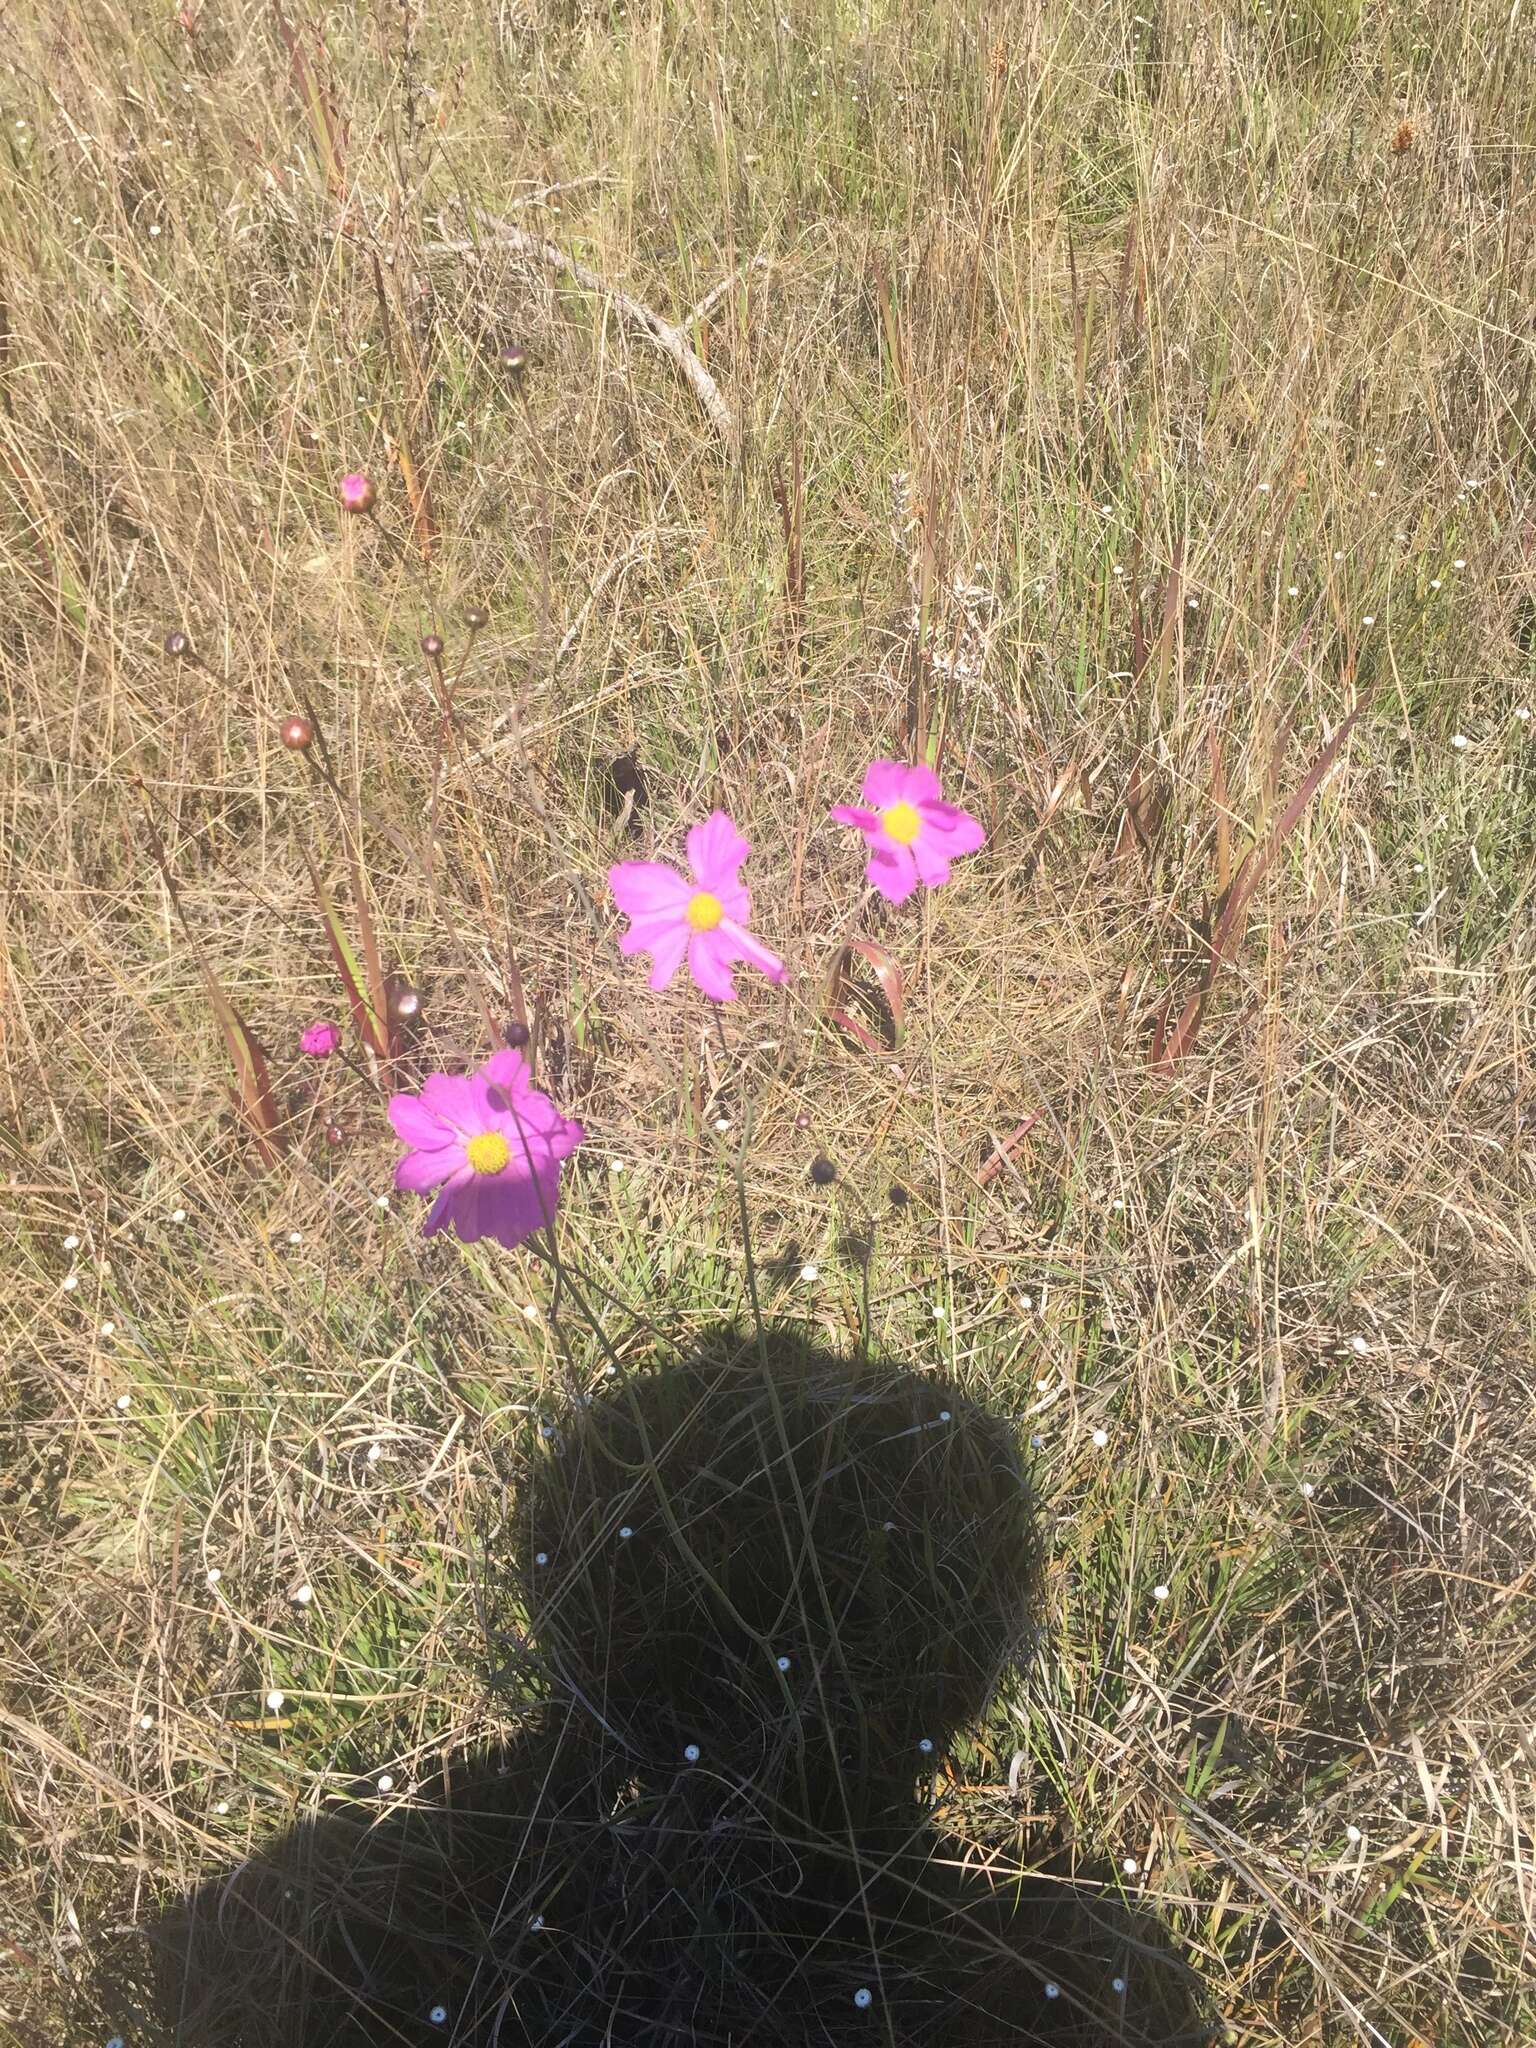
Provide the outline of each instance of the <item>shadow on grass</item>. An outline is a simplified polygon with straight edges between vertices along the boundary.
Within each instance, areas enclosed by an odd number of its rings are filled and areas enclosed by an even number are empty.
[[[515,1555],[498,1557],[487,1595],[493,1649],[524,1665],[536,1643],[551,1695],[514,1746],[455,1763],[404,1803],[362,1791],[192,1895],[154,1930],[150,2038],[197,2048],[299,2048],[405,2042],[581,2048],[743,2048],[750,2043],[1192,2043],[1209,2039],[1196,1986],[1152,1923],[1094,1891],[1040,1877],[989,1878],[933,1829],[927,1799],[948,1743],[982,1711],[999,1677],[1034,1639],[1039,1546],[1033,1502],[1009,1430],[938,1379],[845,1362],[785,1335],[760,1348],[723,1332],[686,1363],[611,1385],[565,1417],[520,1483]]]

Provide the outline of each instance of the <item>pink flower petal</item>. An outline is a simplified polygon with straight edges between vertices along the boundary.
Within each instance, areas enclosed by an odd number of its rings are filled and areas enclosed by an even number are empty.
[[[953,859],[978,850],[986,843],[986,834],[979,821],[955,805],[935,800],[925,800],[918,806],[923,828],[922,837],[931,839],[941,846],[946,858]]]
[[[475,1183],[480,1178],[467,1165],[444,1184],[423,1226],[423,1237],[430,1237],[436,1234],[451,1221],[458,1227],[457,1218],[462,1209],[473,1200]]]
[[[710,932],[690,934],[688,942],[688,965],[694,981],[705,995],[719,1003],[735,1000],[736,992],[731,971],[732,945],[721,926]]]
[[[456,1142],[429,1149],[417,1150],[407,1153],[396,1165],[394,1179],[395,1189],[406,1192],[426,1193],[467,1166],[463,1146]]]
[[[918,886],[918,872],[912,849],[883,838],[872,850],[866,873],[868,882],[890,903],[899,903],[907,900]]]
[[[425,1106],[417,1095],[397,1092],[388,1103],[388,1114],[393,1128],[403,1142],[416,1148],[435,1149],[453,1141],[456,1135],[452,1127]]]
[[[480,1237],[492,1237],[509,1249],[514,1249],[536,1231],[554,1223],[559,1191],[559,1165],[552,1159],[545,1160],[534,1175],[509,1173],[484,1180],[479,1191],[478,1216],[474,1219],[473,1234],[460,1226],[459,1233],[468,1243]]]
[[[750,846],[728,815],[717,810],[704,822],[691,828],[686,842],[690,868],[699,885],[719,895],[738,887],[738,871],[750,852]]]
[[[930,834],[920,833],[910,850],[917,877],[924,886],[930,888],[941,886],[949,879],[950,865],[948,856]]]
[[[631,918],[681,915],[694,891],[693,885],[671,868],[657,862],[627,862],[614,865],[608,872],[609,887],[617,908]]]
[[[881,760],[871,763],[865,774],[862,793],[866,804],[883,811],[899,801],[916,805],[939,797],[941,784],[937,772],[923,764],[910,765]]]
[[[647,942],[645,949],[652,953],[654,962],[647,982],[651,989],[659,992],[669,986],[688,949],[692,931],[685,918],[681,918]]]
[[[759,941],[744,927],[726,917],[717,929],[719,935],[730,943],[731,957],[743,960],[755,967],[771,981],[781,984],[788,979],[788,971],[782,959]]]
[[[849,805],[839,805],[832,808],[830,815],[834,821],[857,829],[869,835],[873,835],[882,829],[879,813],[862,807]]]
[[[423,1084],[420,1097],[423,1107],[460,1135],[470,1135],[481,1126],[480,1096],[473,1077],[435,1073],[427,1077]]]

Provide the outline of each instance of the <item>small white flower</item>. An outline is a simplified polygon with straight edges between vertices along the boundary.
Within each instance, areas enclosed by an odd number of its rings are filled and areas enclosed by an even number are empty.
[[[938,1420],[942,1423],[948,1423],[952,1420],[951,1410],[945,1409],[939,1412]]]
[[[1455,558],[1453,562],[1453,567],[1458,570],[1466,568],[1466,558]]]
[[[108,2039],[105,2048],[125,2048],[125,2043],[124,2038],[120,2035],[114,2035]]]
[[[941,1305],[935,1305],[932,1311],[933,1319],[942,1322],[946,1316],[946,1309]]]
[[[447,2007],[441,2004],[436,2004],[430,2010],[428,2016],[430,2023],[437,2026],[445,2025],[448,2017]]]
[[[1120,1198],[1115,1198],[1110,1205],[1113,1212],[1123,1212],[1126,1206],[1124,1200]]]
[[[157,238],[162,234],[162,229],[160,223],[152,223],[149,228],[149,235],[153,238]]]
[[[1019,1298],[1021,1307],[1027,1310],[1033,1309],[1034,1303],[1034,1299],[1032,1294],[1026,1292],[1021,1294]]]
[[[810,1283],[815,1282],[819,1277],[819,1268],[814,1264],[806,1264],[801,1268],[800,1277],[803,1282]]]
[[[540,1310],[537,1304],[529,1302],[523,1305],[521,1312],[527,1321],[538,1322],[540,1315]]]
[[[1191,596],[1187,601],[1187,605],[1189,609],[1194,610],[1199,608],[1199,602],[1198,598]]]
[[[1032,1448],[1038,1449],[1043,1446],[1043,1436],[1038,1433],[1033,1433],[1030,1438],[1030,1444]]]
[[[1431,578],[1429,586],[1433,590],[1438,590],[1442,587],[1440,578]]]
[[[1376,622],[1375,615],[1369,614],[1363,616],[1363,624],[1367,626],[1372,626]]]
[[[608,1162],[610,1172],[615,1175],[622,1174],[625,1170],[625,1161],[617,1157],[611,1157]]]
[[[303,1242],[302,1232],[296,1229],[288,1232],[287,1242],[291,1245],[297,1245]]]
[[[63,1249],[72,1251],[78,1248],[81,1241],[77,1233],[70,1232],[63,1240]]]
[[[375,1197],[375,1206],[382,1211],[388,1211],[391,1206],[390,1197],[386,1192]]]
[[[1374,466],[1378,468],[1385,468],[1385,457],[1378,455],[1374,460]]]
[[[861,1987],[853,1994],[853,2004],[860,2010],[867,2010],[873,2004],[873,1993],[868,1987]]]
[[[1369,1350],[1369,1342],[1363,1335],[1357,1334],[1350,1339],[1352,1351],[1364,1356]]]
[[[1122,1870],[1128,1876],[1133,1876],[1137,1874],[1139,1869],[1139,1864],[1137,1858],[1128,1856],[1122,1860]]]
[[[1344,558],[1343,550],[1334,550],[1332,559],[1336,561],[1342,561]]]
[[[1516,718],[1523,722],[1528,722],[1532,715],[1530,708],[1526,706],[1517,707],[1515,714]]]
[[[119,1412],[125,1412],[130,1408],[132,1398],[130,1394],[126,1392],[117,1397],[115,1405]]]
[[[544,1549],[536,1553],[535,1560],[536,1565],[543,1567],[548,1565],[549,1559],[549,1554]]]
[[[382,1446],[375,1441],[368,1446],[366,1458],[370,1464],[378,1462],[382,1455]]]
[[[701,1752],[699,1745],[692,1743],[688,1743],[682,1752],[685,1762],[691,1764],[696,1763],[700,1760]]]
[[[214,1810],[217,1815],[227,1815],[229,1811],[229,1801],[221,1799],[215,1803]]]
[[[1309,1500],[1315,1496],[1315,1485],[1309,1481],[1302,1481],[1299,1490],[1303,1498]]]
[[[267,1709],[274,1713],[279,1712],[285,1704],[285,1695],[281,1690],[273,1689],[265,1695],[265,1704]]]
[[[788,1672],[791,1667],[791,1658],[787,1655],[779,1655],[776,1660],[776,1667],[782,1673]]]
[[[1102,515],[1107,517],[1112,514],[1112,506],[1106,502],[1099,508]]]
[[[154,1715],[149,1712],[145,1712],[140,1715],[138,1724],[141,1730],[148,1730],[154,1726]]]
[[[1292,584],[1288,586],[1288,595],[1292,597],[1300,596],[1299,586]]]
[[[66,1275],[62,1283],[63,1290],[67,1292],[75,1291],[79,1284],[79,1278],[77,1274],[71,1273]]]
[[[1125,572],[1121,564],[1117,563],[1112,566],[1112,574],[1117,577],[1123,577]]]
[[[206,1574],[206,1583],[211,1588],[215,1587],[221,1582],[222,1572],[219,1567],[214,1566],[209,1568]]]
[[[1165,1584],[1158,1584],[1152,1589],[1154,1600],[1160,1603],[1167,1601],[1170,1596],[1170,1587]]]
[[[1053,1981],[1047,1981],[1043,1987],[1045,1998],[1053,2000],[1060,1997],[1060,1987]]]
[[[1360,1843],[1363,1834],[1356,1824],[1348,1824],[1345,1829],[1346,1840],[1352,1845]]]
[[[1126,1989],[1126,1980],[1122,1977],[1116,1976],[1111,1979],[1111,1989],[1117,1995],[1123,1995]]]
[[[925,1737],[920,1739],[917,1745],[919,1753],[926,1756],[933,1754],[934,1744],[930,1738]]]
[[[1465,750],[1470,743],[1466,735],[1458,733],[1453,736],[1451,744],[1456,750]]]
[[[377,1790],[382,1793],[387,1793],[393,1789],[395,1780],[391,1773],[386,1772],[379,1775],[376,1781]]]
[[[631,1526],[626,1524],[620,1527],[618,1534],[620,1540],[626,1541],[632,1538],[634,1532]]]
[[[1095,1447],[1102,1448],[1108,1444],[1108,1432],[1101,1428],[1092,1431],[1092,1441]]]
[[[180,1224],[186,1221],[187,1213],[184,1208],[177,1207],[171,1214],[171,1221],[176,1224]]]
[[[715,1120],[714,1127],[718,1133],[724,1133],[729,1131],[731,1127],[731,1121],[728,1117],[722,1116]]]
[[[1259,494],[1268,494],[1271,487],[1267,482],[1261,482],[1257,487]]]
[[[306,1607],[313,1600],[313,1588],[306,1583],[301,1585],[293,1592],[292,1597],[294,1603]]]
[[[109,1339],[115,1332],[116,1325],[113,1320],[109,1319],[102,1322],[100,1329],[100,1335]]]
[[[545,1925],[545,1917],[540,1913],[533,1915],[528,1924],[531,1931],[537,1932],[542,1931]]]

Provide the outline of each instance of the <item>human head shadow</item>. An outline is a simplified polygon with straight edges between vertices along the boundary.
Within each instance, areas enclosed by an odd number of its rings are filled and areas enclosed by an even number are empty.
[[[137,2004],[141,2039],[196,2048],[317,2048],[452,2041],[460,2048],[714,2048],[715,2043],[1164,2044],[1210,2039],[1197,1987],[1150,1918],[1115,1905],[1113,1891],[1039,1874],[993,1880],[958,1854],[931,1816],[944,1754],[1035,1639],[1040,1547],[1035,1507],[1010,1428],[938,1377],[838,1358],[791,1333],[747,1340],[721,1330],[680,1363],[611,1381],[542,1436],[488,1559],[485,1593],[493,1675],[518,1665],[523,1727],[512,1744],[453,1761],[399,1802],[363,1786],[228,1875],[195,1891],[155,1929],[144,1997],[120,1971],[114,2016]],[[544,1698],[527,1706],[530,1669],[542,1669]]]

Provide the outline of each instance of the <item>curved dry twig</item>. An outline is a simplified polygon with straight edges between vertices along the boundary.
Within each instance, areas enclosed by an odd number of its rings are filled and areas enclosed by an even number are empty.
[[[625,320],[652,340],[674,363],[723,441],[730,445],[736,440],[736,422],[716,383],[689,342],[684,327],[670,323],[640,301],[540,237],[499,219],[485,218],[480,221],[481,239],[438,242],[428,245],[427,254],[483,255],[486,238],[534,264],[558,273],[580,287],[606,297]]]

